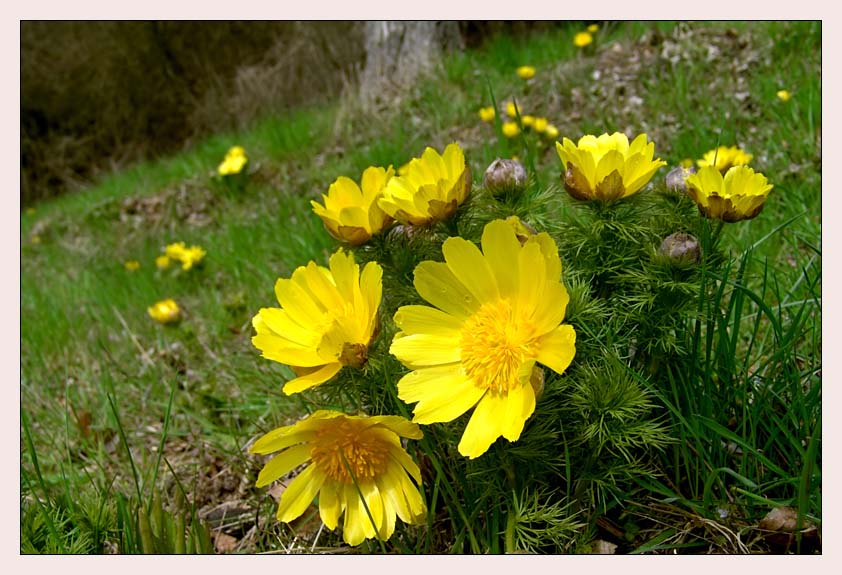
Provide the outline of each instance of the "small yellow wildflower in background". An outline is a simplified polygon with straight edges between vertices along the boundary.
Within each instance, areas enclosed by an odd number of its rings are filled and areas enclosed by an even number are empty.
[[[34,245],[40,244],[41,243],[41,239],[40,235],[35,234],[31,236],[30,237],[30,243]]]
[[[375,262],[366,263],[361,275],[352,253],[347,254],[340,249],[330,257],[328,270],[312,261],[306,266],[297,267],[290,279],[279,278],[275,285],[275,294],[282,308],[262,308],[251,322],[257,333],[252,339],[253,345],[261,351],[263,357],[290,366],[298,377],[286,383],[283,388],[285,394],[290,395],[324,383],[333,377],[346,365],[358,368],[363,366],[367,360],[368,346],[379,326],[377,313],[382,297],[382,268]]]
[[[519,125],[515,122],[506,122],[502,124],[502,132],[505,137],[510,138],[517,136],[520,132]]]
[[[709,151],[704,154],[702,159],[697,161],[698,167],[715,166],[723,175],[733,166],[749,164],[753,156],[736,146],[726,147],[728,146],[719,146],[718,148]]]
[[[170,257],[166,255],[161,255],[157,257],[155,261],[157,268],[161,269],[165,269],[169,267],[170,263]]]
[[[496,116],[496,112],[493,106],[484,107],[479,110],[479,115],[482,121],[488,123],[492,122]]]
[[[712,219],[719,219],[729,223],[754,218],[760,213],[773,186],[769,183],[764,175],[745,165],[731,167],[724,176],[714,165],[701,168],[698,173],[689,175],[685,180],[688,195],[696,202],[701,213]]]
[[[567,191],[574,199],[591,200],[595,199],[608,202],[632,195],[643,187],[660,167],[667,163],[659,159],[654,159],[654,142],[647,142],[647,134],[640,134],[629,144],[626,134],[616,132],[610,135],[606,133],[596,137],[592,135],[583,136],[576,145],[567,138],[563,138],[563,145],[556,142],[556,148],[565,172],[562,177]]]
[[[124,266],[126,270],[130,271],[134,271],[138,270],[141,266],[139,261],[135,260],[129,260],[124,263]]]
[[[517,117],[517,116],[521,111],[520,107],[516,106],[514,102],[508,102],[506,105],[506,113],[509,117],[513,119]]]
[[[28,209],[27,207],[26,214],[29,215],[34,215],[36,212],[35,208],[31,207],[29,207]]]
[[[587,32],[591,34],[595,34],[599,29],[599,25],[594,23],[594,24],[589,25],[586,29]]]
[[[197,264],[202,261],[206,253],[201,247],[197,246],[186,247],[184,242],[179,242],[166,246],[165,255],[171,260],[181,262],[183,270],[187,271]]]
[[[521,122],[524,127],[533,127],[535,120],[534,116],[528,115],[523,115],[521,118]]]
[[[593,42],[593,35],[589,32],[586,31],[577,33],[574,37],[573,42],[575,46],[581,48],[585,47],[589,45]]]
[[[152,318],[160,323],[165,324],[174,322],[180,319],[181,315],[180,309],[176,302],[171,298],[157,302],[151,307],[147,308],[148,313]]]
[[[362,245],[374,235],[379,233],[394,220],[379,207],[378,202],[383,196],[383,190],[395,173],[391,165],[388,170],[381,167],[369,167],[362,173],[361,186],[349,178],[343,176],[336,179],[330,186],[327,195],[322,195],[324,205],[311,201],[314,212],[321,218],[328,232],[335,238],[354,246]]]
[[[512,225],[501,219],[486,224],[481,240],[482,251],[473,243],[460,237],[450,237],[442,246],[445,262],[424,261],[416,267],[414,284],[420,296],[435,307],[416,305],[403,306],[395,312],[394,320],[400,331],[395,336],[389,351],[412,370],[398,382],[398,397],[408,403],[415,403],[413,421],[422,424],[452,421],[476,405],[458,446],[459,453],[470,458],[481,456],[500,435],[511,441],[518,441],[525,422],[535,410],[535,385],[544,378],[538,362],[561,374],[574,358],[576,333],[570,325],[561,325],[569,297],[561,278],[561,265],[556,244],[546,232],[530,236],[521,244]]]
[[[526,80],[530,79],[535,76],[536,71],[533,66],[524,65],[526,66],[521,66],[517,68],[517,75],[521,78]]]
[[[532,126],[533,130],[538,133],[544,133],[549,125],[547,118],[539,117],[534,119]]]
[[[789,91],[785,90],[779,90],[776,94],[779,99],[784,102],[788,102],[791,98],[791,94]]]
[[[237,174],[241,172],[247,163],[248,161],[244,148],[240,146],[234,146],[228,150],[223,161],[218,167],[218,171],[219,175],[224,176]]]
[[[552,124],[548,124],[545,129],[544,134],[547,138],[553,140],[557,139],[560,133],[557,127]]]
[[[378,203],[388,215],[404,224],[422,226],[446,219],[465,201],[471,189],[471,174],[462,149],[457,143],[451,143],[445,149],[444,153],[440,154],[432,148],[427,147],[421,157],[411,159],[407,175],[394,177],[389,180]]]
[[[695,166],[695,162],[691,159],[690,158],[686,158],[682,160],[681,159],[680,166],[687,169],[688,169]]]
[[[303,464],[308,464],[289,484],[281,496],[277,513],[278,520],[289,523],[302,515],[317,496],[320,517],[326,527],[334,531],[338,525],[344,512],[343,540],[353,547],[370,538],[389,539],[394,531],[396,517],[409,524],[423,524],[426,514],[426,504],[416,484],[421,485],[421,471],[401,446],[401,438],[421,439],[423,434],[417,425],[399,416],[349,416],[335,411],[319,410],[296,424],[275,429],[257,440],[250,449],[251,453],[266,454],[281,451],[262,468],[256,483],[257,488],[268,485]]]

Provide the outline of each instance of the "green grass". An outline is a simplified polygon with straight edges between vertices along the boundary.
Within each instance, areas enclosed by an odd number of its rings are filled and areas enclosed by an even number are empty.
[[[286,397],[279,390],[292,371],[262,358],[250,342],[252,315],[274,302],[273,283],[312,259],[324,265],[335,244],[309,206],[341,174],[357,179],[368,165],[401,165],[430,145],[440,150],[454,139],[463,145],[478,190],[485,167],[497,156],[516,154],[534,168],[532,193],[511,208],[567,246],[575,244],[571,225],[584,217],[559,186],[560,165],[554,148],[530,136],[526,150],[477,118],[478,108],[516,98],[524,114],[545,116],[573,141],[587,132],[646,132],[670,167],[722,144],[743,146],[775,187],[760,217],[724,228],[718,241],[724,264],[701,275],[705,293],[676,338],[691,351],[687,363],[660,364],[656,375],[637,369],[609,372],[647,395],[633,400],[666,427],[671,442],[662,449],[632,450],[613,469],[592,461],[574,468],[578,447],[563,451],[546,481],[514,494],[493,477],[498,460],[512,466],[551,454],[525,441],[465,465],[436,451],[453,438],[452,428],[429,426],[419,447],[435,480],[423,487],[434,529],[406,530],[385,545],[390,551],[408,553],[589,552],[597,539],[613,538],[621,552],[742,552],[727,534],[743,530],[749,550],[778,552],[755,526],[767,511],[782,504],[797,509],[800,520],[821,525],[821,171],[820,22],[603,23],[593,45],[582,51],[572,45],[574,25],[527,39],[496,37],[480,49],[450,55],[436,73],[408,90],[398,106],[379,113],[362,111],[352,99],[260,122],[243,133],[216,136],[175,157],[115,173],[90,188],[36,206],[35,214],[21,214],[21,553],[70,553],[211,551],[208,513],[226,502],[251,510],[241,523],[216,528],[236,538],[239,552],[335,551],[342,539],[303,519],[290,526],[274,522],[275,501],[253,485],[261,464],[244,449],[258,435],[326,404],[341,407],[350,402],[330,391]],[[536,421],[559,410],[582,422],[601,388],[584,385],[593,366],[582,363],[537,407]],[[241,191],[224,190],[211,176],[229,145],[246,147],[255,174]],[[154,258],[174,240],[202,246],[208,254],[202,267],[188,272],[155,269]],[[588,280],[573,256],[563,259],[580,326],[606,312],[584,295]],[[629,339],[610,321],[592,334],[580,332],[577,353],[595,363],[604,351]],[[177,326],[158,326],[147,316],[146,307],[165,297],[176,297],[187,317]],[[619,454],[611,433],[589,422],[598,448]],[[636,413],[606,410],[607,416],[643,438],[647,430],[631,428]],[[533,431],[553,446],[567,441],[542,422]],[[529,85],[516,77],[513,69],[528,62],[539,70]],[[639,479],[594,487],[607,472]],[[380,553],[380,543],[368,540],[359,551]],[[606,384],[599,400],[609,404],[615,389]],[[786,104],[774,96],[783,87],[794,93]],[[142,268],[130,273],[122,264],[133,258]],[[799,539],[790,551],[811,548]]]

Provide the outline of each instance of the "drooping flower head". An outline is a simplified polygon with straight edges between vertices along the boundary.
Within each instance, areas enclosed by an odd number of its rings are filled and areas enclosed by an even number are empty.
[[[688,195],[696,202],[701,213],[712,219],[719,219],[729,223],[753,218],[759,214],[773,186],[764,175],[747,166],[734,166],[723,176],[715,166],[708,166],[700,169],[698,173],[689,175],[685,180]]]
[[[749,164],[753,156],[736,146],[726,147],[728,146],[720,146],[716,148],[705,153],[702,159],[697,161],[698,167],[714,166],[724,175],[732,166],[745,165]]]
[[[532,66],[525,65],[517,68],[517,75],[522,79],[528,80],[535,76],[536,69]]]
[[[652,177],[659,168],[667,164],[659,158],[654,160],[654,142],[647,142],[647,134],[640,134],[630,144],[625,134],[616,132],[610,135],[606,133],[599,136],[585,135],[575,144],[567,138],[563,138],[563,145],[556,142],[556,148],[565,170],[563,177],[565,188],[572,197],[581,200],[591,200],[595,199],[608,202],[632,195],[642,188]]]
[[[368,241],[372,235],[378,234],[394,220],[379,207],[378,202],[383,196],[383,189],[395,173],[391,166],[387,169],[380,167],[369,167],[362,173],[361,186],[349,178],[343,176],[336,179],[330,187],[327,195],[322,195],[324,205],[311,201],[314,212],[322,219],[327,230],[335,238],[354,246],[360,245]]]
[[[282,390],[288,395],[322,384],[336,375],[345,366],[360,367],[366,363],[368,346],[379,326],[377,314],[382,294],[382,268],[375,262],[368,262],[361,273],[351,253],[347,254],[340,249],[330,257],[328,269],[312,263],[297,268],[290,279],[278,278],[274,291],[282,308],[262,308],[252,321],[256,334],[251,340],[265,358],[290,366],[298,377],[286,383]]]
[[[190,269],[195,265],[202,261],[206,254],[205,250],[198,246],[186,247],[185,242],[178,242],[165,246],[165,254],[170,260],[179,261],[182,265],[182,269],[186,271]]]
[[[384,197],[379,200],[379,206],[389,215],[402,223],[418,226],[423,226],[448,218],[467,197],[471,188],[471,175],[461,147],[455,142],[447,146],[442,155],[428,146],[420,158],[414,158],[410,161],[407,175],[390,178],[384,190]]]
[[[541,381],[539,363],[561,374],[568,366],[575,355],[575,331],[570,325],[561,325],[569,297],[561,278],[561,264],[555,242],[545,233],[529,236],[521,244],[512,225],[502,220],[494,220],[485,226],[481,241],[482,251],[474,244],[460,237],[450,237],[443,245],[444,263],[425,261],[416,267],[414,283],[419,294],[434,307],[412,305],[400,307],[393,318],[401,331],[394,338],[389,351],[412,370],[398,382],[398,397],[408,403],[416,403],[413,421],[422,424],[451,421],[475,407],[458,447],[460,453],[470,458],[481,456],[499,436],[515,442],[535,407],[535,385]]]
[[[409,524],[423,523],[426,512],[426,505],[417,487],[410,478],[421,484],[420,470],[401,446],[401,438],[420,439],[423,435],[418,426],[399,416],[350,416],[334,411],[320,410],[294,425],[278,428],[259,438],[250,449],[251,453],[266,454],[281,451],[266,464],[259,474],[256,485],[262,487],[282,477],[298,466],[307,463],[307,467],[293,479],[281,496],[277,516],[280,521],[290,522],[303,514],[317,495],[320,516],[326,527],[334,530],[344,512],[343,539],[350,545],[357,545],[369,538],[389,539],[394,531],[396,517]]]
[[[229,149],[223,161],[218,167],[218,171],[219,175],[224,176],[236,174],[240,173],[248,162],[247,156],[243,147],[239,146],[234,146]]]
[[[479,110],[480,119],[484,122],[488,123],[493,121],[496,115],[496,112],[493,106],[487,106],[489,107],[484,107]]]
[[[181,312],[179,307],[173,299],[169,298],[158,302],[147,308],[148,313],[152,318],[160,323],[165,324],[177,321],[181,316]]]
[[[587,46],[593,42],[593,38],[592,34],[588,31],[578,32],[574,37],[573,42],[576,47],[582,48]]]

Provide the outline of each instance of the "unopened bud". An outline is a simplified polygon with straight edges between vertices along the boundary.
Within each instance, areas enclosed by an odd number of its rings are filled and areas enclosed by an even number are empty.
[[[489,190],[494,196],[498,196],[512,192],[519,192],[523,190],[526,184],[528,177],[525,167],[518,161],[511,159],[503,159],[497,158],[490,164],[485,173],[483,181],[485,188]]]
[[[698,262],[701,256],[701,249],[698,240],[693,236],[686,233],[678,232],[667,236],[663,241],[659,249],[659,253],[677,262],[694,263]]]
[[[686,186],[685,179],[690,175],[696,172],[695,167],[691,167],[687,168],[683,166],[678,166],[667,173],[665,180],[667,188],[672,191],[679,192],[686,191]]]
[[[517,238],[521,245],[525,244],[529,237],[536,235],[537,231],[529,224],[520,220],[521,219],[514,215],[509,217],[505,220],[514,230]]]

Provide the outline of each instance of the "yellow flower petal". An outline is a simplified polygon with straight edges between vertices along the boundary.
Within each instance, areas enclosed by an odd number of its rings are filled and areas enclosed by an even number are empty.
[[[443,337],[439,335],[422,333],[398,337],[394,339],[390,348],[390,352],[399,357],[404,364],[415,367],[433,366],[453,363],[459,361],[459,336],[458,332],[448,337]]]
[[[425,333],[447,337],[458,337],[461,326],[461,322],[458,318],[434,308],[420,305],[409,305],[400,307],[395,314],[394,320],[396,325],[406,334]]]
[[[295,477],[282,494],[277,514],[278,521],[289,522],[299,517],[308,508],[319,491],[326,478],[316,467],[311,465],[304,469],[299,475]]]
[[[428,302],[438,308],[450,314],[464,319],[479,308],[479,302],[471,293],[456,277],[446,263],[436,262],[423,262],[416,267],[414,274],[414,285],[419,294]]]
[[[300,392],[325,382],[334,377],[342,369],[342,364],[338,362],[327,364],[315,371],[306,375],[298,377],[287,382],[283,387],[283,392],[288,395]]]
[[[296,446],[285,450],[274,457],[263,467],[258,476],[255,487],[263,487],[284,476],[298,466],[310,459],[310,446],[305,444]]]
[[[558,328],[541,338],[537,361],[560,374],[564,372],[571,362],[575,354],[575,347],[576,335],[572,326],[566,325],[560,325]]]
[[[451,237],[443,243],[442,250],[446,263],[455,276],[479,302],[493,301],[499,297],[498,291],[495,279],[487,260],[479,249],[474,243],[459,237]]]

